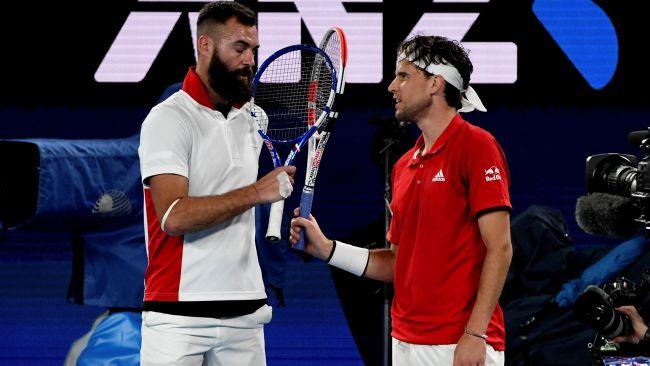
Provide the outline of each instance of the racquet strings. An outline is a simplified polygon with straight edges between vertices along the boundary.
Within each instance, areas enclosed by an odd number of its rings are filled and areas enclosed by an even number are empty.
[[[341,53],[341,40],[338,32],[332,31],[334,32],[330,32],[326,39],[321,45],[322,49],[329,57],[333,66],[334,70],[340,71],[341,69],[342,58]],[[319,127],[318,131],[319,133],[326,130],[328,121],[324,121]],[[340,78],[344,76],[340,75],[336,76]],[[337,92],[341,92],[338,89],[338,84],[337,87]],[[337,82],[341,83],[342,79]]]
[[[322,48],[325,53],[329,56],[335,70],[340,70],[341,58],[341,41],[338,32],[331,32],[330,36],[327,39],[325,43]]]
[[[266,113],[267,118],[262,124],[261,129],[266,131],[266,135],[271,139],[277,141],[293,140],[303,135],[309,129],[309,121],[314,122],[327,106],[332,86],[332,71],[324,58],[317,53],[305,50],[294,50],[283,55],[272,61],[263,72],[259,79],[254,96],[256,106],[261,107]]]

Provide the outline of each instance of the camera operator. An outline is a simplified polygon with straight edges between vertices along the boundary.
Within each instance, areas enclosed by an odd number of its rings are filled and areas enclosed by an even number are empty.
[[[648,326],[643,319],[634,306],[623,306],[616,308],[616,310],[628,316],[631,322],[632,328],[632,333],[622,336],[615,337],[613,341],[617,343],[632,343],[637,344],[641,341],[645,341],[650,340],[650,334],[648,331]]]

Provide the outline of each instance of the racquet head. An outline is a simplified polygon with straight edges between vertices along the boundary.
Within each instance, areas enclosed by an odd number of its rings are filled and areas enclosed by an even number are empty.
[[[281,49],[269,57],[260,67],[253,81],[253,92],[251,102],[251,112],[258,125],[258,129],[263,138],[274,143],[302,145],[313,132],[310,126],[318,126],[326,120],[334,100],[337,84],[336,71],[328,55],[321,49],[307,45],[295,45]]]

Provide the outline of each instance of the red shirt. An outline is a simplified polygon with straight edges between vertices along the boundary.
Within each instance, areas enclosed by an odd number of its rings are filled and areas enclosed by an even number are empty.
[[[509,175],[504,154],[494,137],[484,130],[465,121],[457,114],[424,157],[417,152],[424,146],[423,137],[419,138],[415,146],[398,161],[393,170],[393,199],[391,205],[393,215],[387,239],[399,247],[394,273],[395,295],[392,307],[392,336],[408,343],[433,345],[456,344],[463,334],[475,302],[486,249],[478,227],[477,214],[486,210],[500,207],[511,208],[508,191]],[[487,331],[487,342],[496,350],[505,350],[505,330],[502,310],[498,304],[492,315]]]

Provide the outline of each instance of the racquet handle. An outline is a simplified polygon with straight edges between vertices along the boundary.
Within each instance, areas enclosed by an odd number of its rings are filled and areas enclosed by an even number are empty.
[[[281,229],[282,219],[284,204],[285,200],[279,200],[281,201],[274,202],[271,206],[267,231],[266,235],[266,239],[268,242],[275,243],[281,239]]]
[[[314,195],[314,187],[304,186],[302,193],[300,207],[300,216],[304,218],[309,219],[310,214]],[[303,251],[305,250],[305,238],[306,234],[304,228],[303,229],[301,235],[297,243],[292,248]]]

